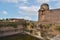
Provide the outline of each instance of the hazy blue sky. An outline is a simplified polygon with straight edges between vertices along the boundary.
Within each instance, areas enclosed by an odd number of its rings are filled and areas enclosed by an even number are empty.
[[[5,18],[3,19],[9,18],[22,18],[30,20],[36,20],[34,21],[38,20],[38,12],[37,12],[39,9],[41,4],[44,3],[48,3],[50,5],[50,9],[53,9],[60,8],[60,0],[0,0],[0,19],[1,19]]]

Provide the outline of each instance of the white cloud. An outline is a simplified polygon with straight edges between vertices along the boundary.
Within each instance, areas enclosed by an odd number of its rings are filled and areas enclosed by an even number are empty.
[[[16,0],[1,0],[2,2],[6,2],[11,3],[9,2],[14,3],[18,3],[20,1]]]
[[[2,14],[6,15],[7,13],[7,11],[3,11]]]
[[[56,6],[58,7],[55,8],[60,8],[60,0],[56,2]]]
[[[9,13],[7,11],[4,11],[0,12],[2,14],[7,15]]]
[[[11,3],[9,2],[14,3],[22,2],[26,3],[28,1],[26,0],[0,0],[0,1],[5,2]]]
[[[32,18],[28,16],[25,16],[24,19],[28,20],[32,20]]]
[[[53,0],[55,1],[52,1],[56,3],[52,6],[53,8],[51,9],[55,9],[60,8],[60,0]],[[54,6],[55,6],[55,7],[54,8]]]
[[[20,14],[24,12],[25,13],[28,15],[37,15],[37,14],[39,7],[37,6],[19,6],[19,9],[23,11],[19,11]]]
[[[37,6],[20,6],[19,9],[21,9],[29,11],[36,11],[40,8]]]
[[[36,0],[36,1],[42,3],[46,3],[50,1],[48,0]]]
[[[18,0],[6,0],[6,2],[9,2],[18,3]]]
[[[48,3],[54,1],[60,1],[58,0],[36,0],[37,2],[42,3]]]
[[[29,3],[27,1],[29,0],[19,0],[19,2],[23,2],[23,4],[25,3]]]

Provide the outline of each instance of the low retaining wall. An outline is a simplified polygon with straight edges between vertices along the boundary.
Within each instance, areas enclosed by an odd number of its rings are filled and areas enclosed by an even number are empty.
[[[15,31],[9,32],[1,33],[0,36],[1,37],[13,35],[21,33],[23,33],[23,30],[19,31],[21,30],[17,31]]]

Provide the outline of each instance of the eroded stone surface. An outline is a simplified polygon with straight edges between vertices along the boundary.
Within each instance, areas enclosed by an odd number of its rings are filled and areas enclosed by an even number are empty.
[[[58,35],[52,38],[50,39],[53,40],[60,40],[60,35]]]

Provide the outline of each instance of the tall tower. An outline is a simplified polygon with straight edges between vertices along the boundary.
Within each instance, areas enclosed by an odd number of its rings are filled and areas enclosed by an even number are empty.
[[[44,4],[43,3],[38,11],[38,23],[40,23],[45,20],[45,13],[44,12],[49,10],[49,5],[45,3]]]

